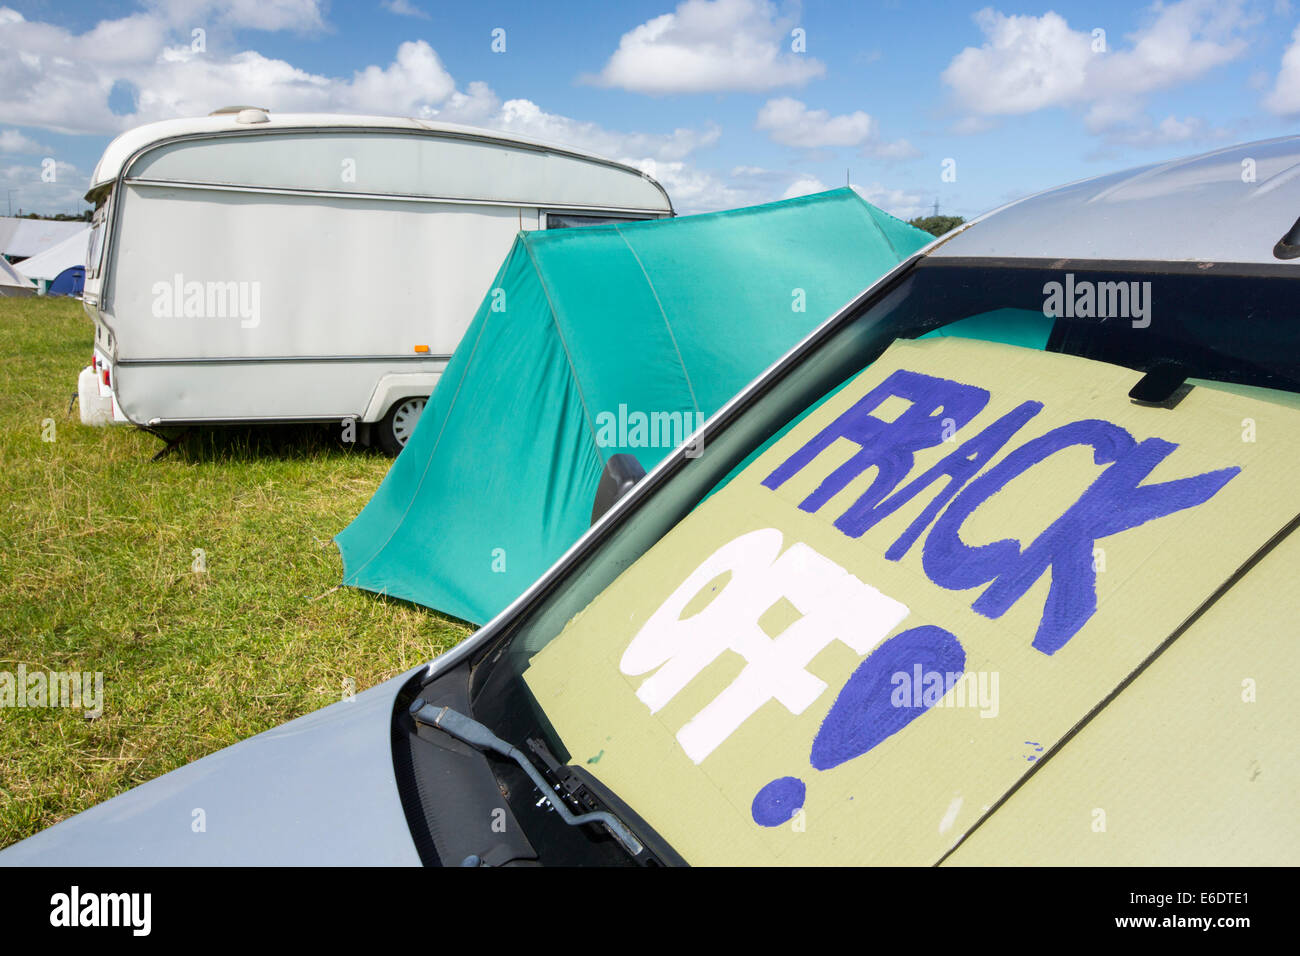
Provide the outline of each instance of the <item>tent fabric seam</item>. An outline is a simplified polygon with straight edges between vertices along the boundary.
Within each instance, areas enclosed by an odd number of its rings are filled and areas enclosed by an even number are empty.
[[[690,394],[694,411],[699,416],[700,408],[689,372],[687,368],[670,321],[664,309],[656,288],[635,249],[627,239],[620,226],[616,224],[614,230],[634,257],[652,293],[671,340]]]
[[[594,443],[599,447],[598,437],[579,375],[558,317],[545,276],[531,246],[527,234],[521,234],[521,243],[531,262],[546,301],[550,316],[566,358],[583,413]]]
[[[901,256],[883,227],[872,213],[870,207],[863,210],[874,227],[879,233],[895,256],[899,258],[906,258]]]

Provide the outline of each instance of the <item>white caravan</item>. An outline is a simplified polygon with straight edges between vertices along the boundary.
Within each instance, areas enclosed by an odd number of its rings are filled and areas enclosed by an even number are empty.
[[[122,134],[109,145],[94,172],[87,199],[95,205],[83,300],[95,326],[94,359],[79,380],[83,420],[125,422],[152,429],[181,425],[269,421],[355,421],[360,440],[371,436],[391,454],[400,449],[453,350],[487,293],[517,231],[672,216],[672,205],[661,185],[640,170],[586,153],[501,133],[419,120],[335,115],[272,115],[259,108],[232,108],[207,117],[153,123]]]

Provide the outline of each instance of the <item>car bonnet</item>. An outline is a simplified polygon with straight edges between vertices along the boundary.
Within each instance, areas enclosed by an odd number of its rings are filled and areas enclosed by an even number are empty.
[[[391,738],[392,709],[397,692],[415,670],[203,758],[94,807],[0,852],[0,865],[419,865],[420,861],[411,838],[394,777]]]

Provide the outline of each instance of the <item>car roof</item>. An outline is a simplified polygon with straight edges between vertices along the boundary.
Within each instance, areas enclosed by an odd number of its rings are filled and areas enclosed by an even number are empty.
[[[146,124],[123,132],[109,143],[92,173],[87,199],[115,181],[125,165],[145,147],[179,138],[225,133],[349,128],[421,133],[440,133],[532,147],[597,161],[603,164],[619,167],[640,176],[644,173],[637,168],[579,149],[500,131],[422,119],[353,114],[307,113],[276,113],[251,107],[242,111],[231,108],[202,117],[172,119]],[[249,111],[262,115],[253,121],[240,117]]]
[[[935,258],[971,257],[1042,259],[1225,262],[1281,265],[1272,249],[1300,216],[1300,136],[1288,136],[1224,148],[1188,158],[1154,164],[1072,183],[1018,200],[979,217],[930,251]]]

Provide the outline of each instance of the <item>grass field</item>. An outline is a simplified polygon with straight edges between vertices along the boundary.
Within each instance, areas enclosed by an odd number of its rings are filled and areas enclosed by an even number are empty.
[[[162,443],[129,427],[84,427],[68,402],[91,349],[91,328],[78,303],[64,299],[0,299],[0,670],[103,672],[105,709],[95,720],[69,708],[0,708],[0,847],[217,749],[340,699],[351,681],[359,691],[427,660],[469,634],[469,627],[415,607],[337,586],[343,566],[331,538],[357,514],[384,476],[390,461],[377,453],[349,450],[335,439],[338,428],[272,428],[202,433],[161,462],[149,461]],[[194,571],[199,548],[207,570]]]

